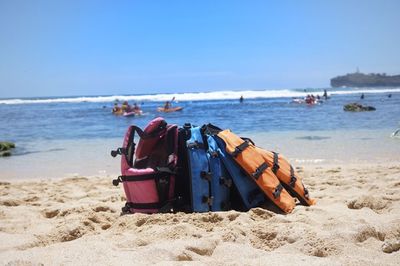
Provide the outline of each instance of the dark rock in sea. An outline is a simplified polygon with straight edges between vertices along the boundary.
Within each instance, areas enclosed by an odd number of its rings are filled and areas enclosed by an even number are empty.
[[[0,151],[0,157],[7,157],[11,156],[11,152],[9,151]]]
[[[374,107],[370,106],[366,106],[356,103],[352,103],[344,105],[343,110],[346,111],[355,112],[370,111],[374,111],[377,109]]]
[[[11,156],[11,149],[15,148],[15,144],[10,142],[0,142],[0,157],[4,157]]]
[[[384,74],[386,73],[380,74],[374,74],[376,73],[366,74],[355,72],[357,73],[352,73],[332,78],[330,82],[332,87],[339,87],[343,86],[348,87],[391,87],[400,86],[400,75],[395,75],[391,76]]]

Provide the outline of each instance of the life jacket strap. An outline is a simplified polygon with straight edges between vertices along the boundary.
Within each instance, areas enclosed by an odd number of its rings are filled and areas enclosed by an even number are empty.
[[[246,140],[244,142],[237,146],[236,146],[234,151],[231,155],[234,157],[236,157],[249,146],[249,142],[250,141]]]
[[[247,137],[240,137],[242,140],[247,141],[255,146],[255,144],[253,140]]]
[[[164,205],[167,201],[169,195],[170,181],[170,175],[165,176],[165,175],[159,178],[156,178],[156,186],[159,199],[159,202]]]
[[[157,174],[158,173],[167,173],[173,175],[177,174],[176,173],[176,170],[173,170],[169,167],[156,167]]]
[[[201,131],[206,134],[213,135],[217,135],[219,132],[224,131],[222,129],[216,126],[209,123],[210,124],[204,125],[202,126]]]
[[[148,180],[157,179],[163,176],[166,176],[166,174],[174,174],[176,173],[170,170],[170,169],[166,167],[166,168],[164,171],[160,166],[160,170],[153,173],[138,175],[122,176],[118,176],[116,180],[115,178],[113,181],[113,185],[117,187],[119,183],[126,182],[131,182],[144,181]]]
[[[232,179],[228,178],[220,177],[219,181],[220,185],[224,185],[229,188],[232,186]]]
[[[204,144],[197,141],[196,141],[192,143],[188,143],[187,146],[190,149],[205,149],[205,145]]]
[[[211,172],[201,171],[200,173],[200,177],[203,179],[208,180],[206,181],[211,181],[212,179],[212,174]]]
[[[160,210],[157,212],[162,213],[174,212],[173,211],[173,205],[172,201],[165,203],[164,205],[158,202],[148,203],[140,203],[126,202],[125,206],[122,209],[122,213],[125,214],[134,213],[130,210],[133,209],[156,209]]]
[[[218,158],[219,156],[218,152],[214,151],[210,151],[212,152],[209,152],[212,158]]]
[[[273,153],[273,163],[272,170],[274,174],[276,174],[280,167],[279,164],[279,157],[278,153],[274,152]]]
[[[117,150],[113,150],[111,151],[111,155],[112,157],[116,157],[118,155],[122,155],[122,154],[126,155],[127,154],[127,150],[124,148],[117,148]]]
[[[257,180],[268,167],[268,166],[265,162],[263,163],[256,169],[254,173],[251,174],[252,177]]]
[[[289,185],[294,188],[295,186],[295,182],[296,184],[297,178],[295,176],[293,167],[290,165],[290,177],[291,177]]]
[[[125,207],[137,209],[156,209],[160,208],[160,204],[159,202],[145,203],[139,203],[127,202],[125,205]]]
[[[283,188],[282,184],[279,184],[275,189],[273,193],[274,198],[276,199],[280,196],[281,192],[283,189]]]
[[[309,200],[310,199],[309,194],[309,192],[307,188],[306,189],[303,183],[304,195],[304,197]]]
[[[118,187],[119,183],[126,182],[130,182],[143,181],[155,179],[161,173],[150,173],[152,174],[147,174],[131,176],[118,176],[118,178],[113,180],[113,185]]]
[[[208,196],[203,196],[202,198],[202,202],[208,204],[210,206],[212,206],[213,202],[213,196],[207,197]]]

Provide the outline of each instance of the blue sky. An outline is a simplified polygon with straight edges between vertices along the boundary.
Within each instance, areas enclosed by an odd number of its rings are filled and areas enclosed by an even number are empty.
[[[345,1],[204,1],[82,1],[72,0],[42,1],[0,0],[0,97],[6,97],[154,93],[222,90],[328,87],[330,77],[354,71],[358,66],[362,72],[385,72],[389,74],[400,74],[400,0],[362,1],[349,0]]]

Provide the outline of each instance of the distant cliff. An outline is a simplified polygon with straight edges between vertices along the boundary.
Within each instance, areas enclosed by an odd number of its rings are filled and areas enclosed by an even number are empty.
[[[339,87],[343,86],[350,87],[379,87],[384,86],[389,87],[400,86],[400,75],[388,76],[385,74],[365,74],[357,72],[357,73],[346,74],[346,75],[333,78],[330,81],[332,87]]]

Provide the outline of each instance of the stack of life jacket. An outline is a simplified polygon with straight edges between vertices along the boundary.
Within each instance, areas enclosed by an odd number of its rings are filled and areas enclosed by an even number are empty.
[[[121,176],[112,181],[114,185],[123,184],[127,201],[121,213],[157,213],[182,211],[187,212],[201,212],[234,210],[245,211],[255,207],[264,207],[269,206],[278,211],[289,214],[296,206],[296,199],[301,205],[310,206],[315,204],[315,200],[311,198],[299,175],[284,157],[277,153],[264,150],[257,146],[249,139],[240,137],[228,130],[223,130],[213,125],[194,126],[188,123],[181,127],[174,125],[168,125],[163,118],[159,117],[153,120],[142,130],[135,126],[130,126],[126,133],[122,147],[110,153],[114,157],[121,154]],[[135,132],[140,137],[137,145],[134,140]]]

